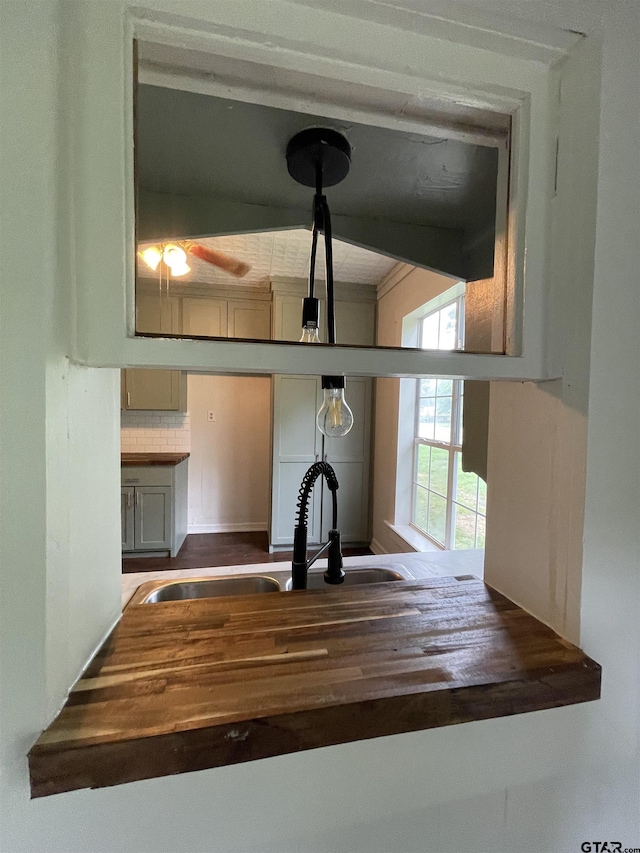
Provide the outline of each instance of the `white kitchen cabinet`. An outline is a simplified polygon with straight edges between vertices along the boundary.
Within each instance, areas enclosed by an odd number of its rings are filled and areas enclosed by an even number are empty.
[[[271,331],[271,303],[265,299],[233,299],[218,297],[206,297],[184,296],[182,300],[182,334],[189,335],[211,337],[224,337],[269,340]]]
[[[187,492],[188,462],[186,459],[176,465],[125,466],[121,468],[121,491],[122,549],[126,556],[146,555],[159,552],[169,552],[172,557],[176,556],[187,535]]]
[[[186,400],[187,378],[185,372],[160,369],[126,369],[121,371],[121,409],[135,411],[186,411]],[[136,331],[142,333],[161,333],[174,334],[180,332],[180,299],[154,290],[145,290],[138,288],[136,299]]]
[[[227,307],[228,328],[227,333],[229,338],[237,338],[261,340],[269,340],[271,332],[271,306],[268,301],[241,299],[237,300],[228,300]]]
[[[150,289],[139,286],[136,293],[136,333],[165,333],[170,334],[179,332],[181,323],[180,318],[180,298],[160,291],[156,288]]]
[[[338,343],[367,346],[375,346],[375,330],[377,302],[375,296],[375,289],[362,286],[338,284],[335,305],[336,327],[336,338]],[[289,341],[299,341],[301,336],[302,299],[306,294],[306,285],[302,286],[294,283],[273,282],[272,330],[271,334],[272,340]],[[321,295],[319,299],[319,335],[321,343],[326,341],[326,333],[325,298]],[[324,293],[322,282],[319,293]]]
[[[299,341],[302,334],[301,320],[302,316],[302,295],[273,291],[272,320],[272,339],[282,341]],[[324,340],[324,300],[319,300],[319,334],[322,342]]]
[[[318,403],[318,379],[312,376],[275,376],[273,382],[274,425],[273,433],[272,510],[270,535],[271,545],[288,545],[292,543],[298,493],[303,476],[310,466],[321,458],[322,448],[322,434],[317,430],[315,419]],[[308,542],[320,542],[321,502],[320,496],[321,490],[319,482],[311,495],[308,518]]]
[[[172,538],[171,532],[172,522],[172,486],[137,486],[135,490],[135,550],[171,550]]]
[[[133,486],[121,487],[121,527],[122,551],[132,551],[135,547],[135,540],[134,535],[135,526],[134,513],[135,491]]]
[[[360,377],[349,377],[346,382],[345,397],[354,414],[354,425],[346,436],[339,438],[322,437],[324,446],[324,459],[330,463],[334,469],[339,483],[338,496],[338,508],[339,526],[343,542],[354,543],[368,543],[370,539],[370,512],[369,499],[371,444],[372,379]],[[331,495],[326,488],[323,493],[322,536],[324,542],[331,523]]]
[[[228,321],[228,303],[226,299],[217,298],[183,297],[182,302],[182,334],[209,337],[227,337]]]
[[[123,369],[121,373],[121,408],[125,410],[144,411],[170,411],[185,412],[187,408],[187,372],[158,369]]]
[[[275,376],[273,384],[274,403],[272,509],[270,531],[270,546],[277,547],[292,545],[299,489],[304,474],[313,463],[322,459],[333,465],[339,484],[338,495],[338,525],[344,543],[368,543],[370,539],[369,524],[369,483],[371,440],[370,432],[371,410],[371,380],[364,378],[347,378],[346,399],[354,414],[354,427],[345,437],[328,439],[318,430],[315,419],[323,397],[320,377],[306,376]],[[332,517],[331,495],[323,478],[318,478],[311,494],[308,519],[308,543],[313,544],[326,540]]]

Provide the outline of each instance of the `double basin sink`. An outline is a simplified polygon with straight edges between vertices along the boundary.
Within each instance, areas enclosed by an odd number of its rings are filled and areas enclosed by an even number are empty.
[[[214,578],[196,578],[181,580],[153,581],[140,586],[129,601],[131,605],[160,603],[165,602],[287,591],[291,591],[291,579],[286,580],[264,575],[238,575],[238,576]],[[378,566],[370,567],[347,568],[343,585],[357,585],[401,580],[405,579],[403,575],[393,569]],[[339,587],[325,584],[322,571],[309,572],[307,588],[313,590],[334,590]]]

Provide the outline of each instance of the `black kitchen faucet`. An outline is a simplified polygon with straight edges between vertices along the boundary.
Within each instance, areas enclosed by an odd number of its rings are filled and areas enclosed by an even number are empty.
[[[292,567],[292,586],[294,590],[307,588],[307,575],[309,567],[326,551],[328,563],[324,576],[325,583],[337,585],[343,583],[345,575],[343,568],[340,533],[337,527],[337,490],[339,486],[335,472],[329,463],[322,461],[312,465],[304,475],[299,492],[296,524],[294,532],[294,541]],[[307,527],[308,503],[311,491],[319,476],[324,476],[332,496],[332,528],[329,532],[327,542],[323,544],[311,559],[307,560]]]

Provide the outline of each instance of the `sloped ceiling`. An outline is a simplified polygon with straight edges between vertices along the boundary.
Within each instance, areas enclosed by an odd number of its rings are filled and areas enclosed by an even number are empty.
[[[225,271],[191,256],[187,259],[192,271],[179,280],[220,285],[266,286],[271,278],[298,279],[307,279],[309,274],[311,238],[310,232],[302,228],[288,231],[274,231],[198,239],[199,243],[208,247],[228,254],[250,265],[250,270],[241,280]],[[385,256],[338,240],[333,240],[334,277],[336,281],[353,284],[377,285],[398,262]],[[319,281],[324,280],[324,257],[321,249],[318,253],[317,272]],[[140,275],[152,278],[155,274],[141,263],[139,267]],[[142,250],[152,243],[140,245]]]
[[[464,277],[466,247],[473,235],[489,233],[494,228],[497,155],[496,148],[354,123],[339,122],[319,116],[150,85],[138,87],[137,166],[140,199],[138,230],[141,238],[217,236],[267,230],[309,227],[313,191],[296,183],[287,172],[285,153],[288,140],[299,130],[314,125],[332,126],[344,133],[352,144],[352,168],[344,183],[327,190],[336,235],[350,243],[382,252],[390,257]]]

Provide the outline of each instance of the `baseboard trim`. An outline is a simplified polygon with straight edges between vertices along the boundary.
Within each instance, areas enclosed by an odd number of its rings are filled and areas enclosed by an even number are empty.
[[[250,532],[266,532],[269,524],[265,521],[263,522],[226,523],[224,524],[190,524],[188,530],[188,534],[221,533]]]

